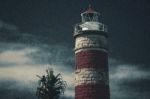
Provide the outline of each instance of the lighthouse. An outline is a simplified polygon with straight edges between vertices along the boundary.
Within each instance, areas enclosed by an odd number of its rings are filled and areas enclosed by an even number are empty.
[[[107,40],[108,36],[107,27],[101,22],[100,21],[100,14],[94,10],[90,5],[89,7],[85,12],[81,13],[82,22],[75,25],[74,33],[75,45],[74,51],[75,53],[75,99],[110,99],[109,90],[109,83],[108,64],[108,55]]]

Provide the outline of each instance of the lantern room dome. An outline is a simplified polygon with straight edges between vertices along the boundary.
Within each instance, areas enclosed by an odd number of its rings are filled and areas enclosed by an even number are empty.
[[[90,4],[88,8],[85,12],[81,13],[82,21],[83,22],[89,22],[91,21],[94,22],[92,21],[97,22],[99,21],[99,16],[100,14],[94,10],[91,6]]]
[[[96,13],[96,12],[92,7],[90,4],[88,8],[84,13]]]

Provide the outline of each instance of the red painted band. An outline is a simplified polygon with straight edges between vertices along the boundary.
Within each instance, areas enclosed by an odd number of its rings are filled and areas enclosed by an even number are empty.
[[[93,68],[104,69],[108,69],[108,56],[106,52],[93,50],[89,50],[87,51],[82,51],[76,54],[75,56],[75,60],[76,62],[75,63],[76,69],[89,68]]]
[[[110,93],[109,92],[109,86],[107,85],[81,85],[76,87],[75,88],[75,99],[109,99],[110,94],[109,96]]]

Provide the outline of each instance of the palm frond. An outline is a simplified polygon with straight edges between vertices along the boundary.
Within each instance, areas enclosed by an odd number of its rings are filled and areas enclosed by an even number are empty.
[[[40,80],[40,85],[37,89],[36,94],[38,97],[38,99],[58,99],[61,94],[64,94],[64,92],[66,88],[67,84],[65,80],[64,82],[60,73],[55,76],[53,73],[53,71],[49,71],[48,69],[46,70],[47,76],[44,76],[42,77],[43,76],[35,75],[40,79],[39,82]],[[45,78],[45,80],[43,80],[43,77],[46,77]]]

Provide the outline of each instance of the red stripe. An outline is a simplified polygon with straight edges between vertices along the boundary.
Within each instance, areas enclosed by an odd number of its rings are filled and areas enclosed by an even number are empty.
[[[76,87],[75,88],[75,99],[109,99],[109,95],[110,97],[109,92],[109,86],[107,85],[81,85]]]
[[[75,62],[76,60],[75,65],[76,65],[76,69],[87,68],[94,68],[103,69],[107,69],[108,67],[108,56],[106,52],[93,50],[89,50],[87,51],[82,51],[76,54],[75,57]]]

